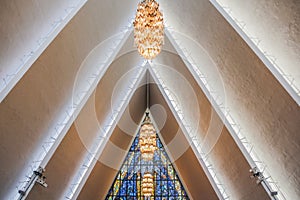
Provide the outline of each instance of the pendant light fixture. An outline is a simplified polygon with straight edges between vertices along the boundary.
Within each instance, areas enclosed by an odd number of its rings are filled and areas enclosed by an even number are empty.
[[[134,41],[139,53],[146,59],[149,60],[154,59],[161,51],[162,46],[164,41],[164,31],[163,16],[159,9],[159,4],[154,0],[142,0],[138,5],[138,6],[134,22],[133,21],[134,29]]]

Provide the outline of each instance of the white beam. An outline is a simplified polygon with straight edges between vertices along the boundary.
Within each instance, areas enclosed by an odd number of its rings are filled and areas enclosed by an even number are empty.
[[[268,172],[266,166],[263,162],[259,160],[257,155],[253,149],[253,145],[250,145],[245,136],[243,136],[239,126],[234,120],[230,114],[227,107],[226,109],[222,103],[218,104],[216,100],[217,98],[212,93],[211,87],[203,74],[198,74],[197,72],[201,73],[198,68],[197,71],[191,61],[191,60],[182,50],[170,32],[171,31],[165,30],[166,34],[179,55],[182,59],[186,66],[197,82],[199,86],[204,93],[214,109],[215,110],[226,127],[237,145],[251,167],[252,168],[257,167],[261,172],[263,171],[265,176],[269,178],[261,183],[271,199],[285,199],[284,195],[277,185]],[[278,191],[278,196],[271,195],[274,190]]]
[[[103,68],[98,70],[97,74],[91,70],[91,74],[88,78],[85,83],[86,84],[85,90],[73,91],[76,95],[77,99],[70,104],[67,108],[66,112],[61,116],[61,122],[51,129],[50,132],[46,138],[42,143],[40,148],[35,153],[32,158],[29,166],[25,167],[19,178],[18,183],[13,185],[18,185],[16,189],[14,189],[7,195],[8,199],[17,199],[19,195],[17,190],[23,190],[32,175],[34,170],[35,170],[39,167],[45,168],[51,157],[52,157],[60,143],[64,137],[74,121],[82,109],[97,86],[99,82],[127,40],[132,31],[131,27],[130,25],[125,32],[120,34],[121,39],[117,40],[119,42],[116,46],[112,47],[111,54],[107,59],[103,65]],[[25,194],[27,195],[31,188],[29,187]]]
[[[163,145],[164,149],[171,160],[174,160],[171,153],[167,147],[167,145],[164,140],[162,136],[161,135],[160,130],[157,124],[156,123],[154,118],[153,115],[152,115],[150,110],[149,109],[149,113],[150,119],[151,119],[156,131],[160,138],[159,138],[161,142]],[[180,171],[177,166],[175,162],[173,163],[172,164],[182,184],[183,185],[186,192],[188,196],[188,197],[192,197],[192,196],[182,176],[181,175]]]
[[[149,63],[149,67],[148,68],[150,73],[154,80],[157,84],[160,91],[167,103],[175,118],[183,132],[185,136],[190,142],[192,148],[200,164],[211,184],[219,199],[226,200],[224,199],[229,199],[229,197],[225,191],[224,185],[220,184],[217,177],[216,178],[216,174],[212,174],[213,171],[214,173],[214,168],[208,167],[210,166],[207,160],[208,159],[203,158],[202,153],[196,146],[187,129],[186,124],[183,123],[179,115],[178,110],[176,110],[174,105],[172,104],[177,102],[174,101],[176,100],[171,100],[170,98],[165,91],[164,86],[165,84],[161,81],[164,81],[162,79],[158,78],[158,74],[154,71],[155,66],[150,62]]]
[[[9,93],[13,88],[29,69],[32,65],[39,57],[42,53],[49,45],[54,39],[68,23],[71,19],[75,16],[82,6],[84,6],[87,0],[79,0],[79,2],[74,6],[69,7],[65,9],[66,13],[63,17],[62,15],[58,21],[53,22],[53,26],[51,30],[47,34],[40,37],[36,44],[37,45],[34,50],[32,50],[21,59],[19,66],[11,66],[10,72],[8,72],[1,77],[0,78],[0,104],[3,100]]]
[[[277,65],[275,61],[268,58],[266,54],[262,52],[262,51],[253,40],[250,39],[250,38],[245,32],[242,28],[226,11],[218,2],[217,0],[210,0],[210,1],[214,6],[223,16],[228,22],[248,45],[253,51],[269,70],[279,82],[283,87],[299,106],[300,106],[300,88],[297,88],[293,81],[294,77],[292,80],[289,80],[289,76],[285,75],[284,70]]]
[[[65,192],[63,198],[70,199],[76,199],[80,193],[89,176],[103,151],[106,144],[114,130],[117,124],[121,118],[133,95],[136,90],[141,82],[146,72],[145,61],[140,68],[139,72],[137,73],[132,82],[132,85],[129,84],[128,88],[129,92],[125,92],[125,96],[120,102],[119,107],[114,110],[117,114],[111,113],[111,116],[107,116],[107,125],[105,126],[109,128],[105,130],[105,135],[103,138],[103,134],[99,134],[99,141],[97,138],[95,141],[92,148],[92,153],[88,152],[80,168],[77,173],[73,178],[72,182],[69,188]]]

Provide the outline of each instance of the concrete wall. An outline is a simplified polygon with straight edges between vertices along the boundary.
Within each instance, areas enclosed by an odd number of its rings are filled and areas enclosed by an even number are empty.
[[[226,100],[227,105],[236,122],[240,124],[245,136],[253,144],[260,158],[267,164],[272,177],[276,180],[288,199],[297,199],[300,195],[299,167],[300,159],[298,155],[300,150],[299,144],[300,112],[299,108],[296,104],[258,58],[241,38],[211,4],[206,1],[193,1],[188,4],[184,1],[177,1],[176,4],[168,1],[168,6],[162,3],[165,15],[174,29],[192,38],[201,45],[205,49],[217,66],[219,74],[209,77],[211,81],[221,76],[225,88]],[[174,13],[174,10],[180,10],[181,12]]]
[[[178,55],[168,53],[159,58],[159,62],[170,67],[183,77],[188,83],[183,84],[169,71],[160,70],[160,75],[163,79],[166,86],[176,97],[180,101],[179,104],[183,113],[187,113],[191,116],[195,116],[195,118],[188,119],[185,117],[192,129],[197,131],[196,134],[199,138],[202,149],[217,173],[219,179],[225,186],[227,194],[233,199],[268,199],[268,195],[262,186],[257,186],[255,182],[250,178],[250,174],[249,172],[250,166],[239,149],[218,115],[214,110],[209,101],[199,86]],[[191,90],[194,92],[195,96],[188,96],[186,91]],[[177,149],[179,145],[175,145]]]
[[[296,0],[288,0],[284,1],[272,0],[254,1],[248,2],[221,0],[220,2],[232,9],[232,14],[240,21],[245,24],[245,28],[250,35],[260,40],[259,47],[275,58],[276,62],[285,74],[289,75],[295,79],[294,82],[298,89],[300,88],[300,73],[299,66],[300,60],[299,56],[300,52],[300,31],[299,27],[300,15],[300,2]]]

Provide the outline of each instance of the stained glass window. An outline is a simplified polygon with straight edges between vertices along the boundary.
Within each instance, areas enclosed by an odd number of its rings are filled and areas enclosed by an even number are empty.
[[[137,134],[124,161],[122,166],[115,179],[106,197],[106,200],[135,200],[146,199],[142,194],[141,187],[142,179],[144,172],[150,172],[153,174],[154,186],[154,190],[152,194],[149,199],[154,200],[187,200],[189,199],[185,190],[164,148],[157,134],[157,149],[155,152],[154,157],[152,161],[144,161],[141,156],[138,143],[139,139]]]

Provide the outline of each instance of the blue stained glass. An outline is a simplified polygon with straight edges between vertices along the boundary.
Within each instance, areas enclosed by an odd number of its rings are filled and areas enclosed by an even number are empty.
[[[167,171],[165,167],[162,167],[161,170],[162,175],[165,175],[161,177],[164,179],[166,179],[166,178],[168,174]]]
[[[161,186],[161,182],[159,181],[157,182],[156,183],[155,192],[156,196],[161,196],[162,194]]]
[[[157,149],[155,152],[153,161],[142,161],[139,150],[139,140],[137,135],[134,140],[124,161],[120,171],[118,173],[106,197],[106,200],[132,200],[145,199],[141,191],[141,177],[143,173],[147,171],[151,171],[154,176],[154,188],[155,192],[150,199],[157,200],[168,200],[172,199],[176,200],[183,199],[189,200],[189,199],[167,154],[157,134]]]
[[[119,194],[122,195],[126,196],[124,195],[126,195],[127,187],[127,181],[123,181],[121,186]]]
[[[162,181],[162,196],[168,196],[168,189],[167,182],[166,181]]]
[[[162,141],[157,141],[157,147],[160,149],[164,148],[161,142]]]
[[[134,182],[132,180],[128,182],[128,192],[129,196],[135,196],[134,186]]]
[[[135,138],[134,142],[130,149],[130,151],[134,151],[137,146],[138,148],[138,140],[139,142],[138,138]]]
[[[168,191],[170,195],[177,196],[178,192],[175,190],[174,183],[173,181],[168,181]]]
[[[161,180],[161,175],[156,173],[155,180],[156,178],[156,182],[157,181]]]
[[[156,163],[161,161],[161,160],[160,156],[154,156],[154,160]]]

